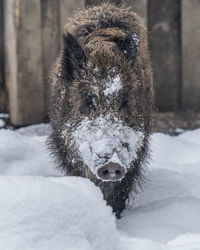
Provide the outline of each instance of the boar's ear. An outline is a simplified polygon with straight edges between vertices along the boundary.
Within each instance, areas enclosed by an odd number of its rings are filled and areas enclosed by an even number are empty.
[[[78,69],[82,68],[86,58],[83,50],[77,39],[74,37],[68,32],[66,32],[68,33],[63,35],[61,51],[62,59],[62,65],[63,77],[67,80],[72,80],[74,76],[75,70],[80,70]]]
[[[128,34],[123,42],[120,43],[120,48],[121,50],[128,59],[132,61],[133,65],[135,63],[138,53],[139,40],[138,36],[134,33],[132,34]]]

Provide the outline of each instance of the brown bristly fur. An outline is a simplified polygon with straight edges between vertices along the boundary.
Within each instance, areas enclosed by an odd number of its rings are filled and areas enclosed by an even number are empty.
[[[91,179],[94,183],[100,187],[108,204],[112,206],[118,218],[125,207],[125,203],[132,189],[136,190],[142,178],[142,174],[143,166],[148,157],[148,140],[151,129],[151,119],[153,103],[153,85],[152,72],[147,45],[147,37],[145,28],[142,19],[136,14],[128,8],[116,6],[105,2],[104,4],[76,12],[73,18],[68,21],[66,27],[61,45],[60,54],[57,59],[53,69],[51,77],[52,89],[51,114],[51,122],[53,130],[50,140],[50,145],[52,150],[57,156],[60,166],[68,175],[81,176]],[[111,110],[114,116],[123,121],[123,124],[132,128],[142,131],[145,135],[143,145],[138,153],[138,157],[121,182],[103,182],[96,177],[82,162],[72,163],[72,158],[76,157],[77,152],[74,150],[70,136],[72,130],[86,117],[94,119],[100,115],[106,115],[107,110]],[[118,97],[114,100],[108,103],[102,94],[97,98],[94,92],[94,85],[102,90],[102,80],[106,78],[109,71],[114,68],[122,77],[123,89],[119,91]],[[96,101],[97,107],[88,108],[86,104],[86,98],[83,93],[91,93],[94,97]],[[133,42],[133,34],[136,34],[139,40],[138,44]],[[66,124],[70,122],[73,127],[66,130]],[[65,131],[68,144],[63,138],[63,131]],[[94,71],[96,67],[99,71]]]

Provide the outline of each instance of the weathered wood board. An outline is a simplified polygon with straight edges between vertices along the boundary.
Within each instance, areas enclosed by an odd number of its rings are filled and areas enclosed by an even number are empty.
[[[182,0],[182,107],[185,109],[195,109],[200,110],[200,51],[200,0]]]
[[[181,5],[180,0],[170,0],[164,1],[156,0],[148,1],[148,17],[149,39],[149,43],[154,73],[155,88],[156,94],[156,103],[159,111],[176,110],[180,108],[181,102]]]
[[[7,112],[8,110],[8,100],[6,88],[5,83],[4,66],[5,65],[4,62],[4,24],[3,15],[4,17],[3,8],[3,1],[1,0],[0,3],[0,112]]]
[[[56,0],[49,0],[47,1],[41,1],[42,24],[42,55],[43,59],[42,61],[43,71],[44,91],[45,97],[44,95],[45,101],[45,114],[47,114],[49,110],[51,87],[49,80],[49,75],[54,62],[58,54],[59,50],[59,43],[61,35],[60,32],[60,26],[59,17],[60,19],[59,10],[59,2]]]
[[[85,7],[85,0],[59,0],[60,2],[60,26],[61,32],[64,28],[68,18],[72,16],[75,10],[82,9],[86,8]]]
[[[14,125],[23,125],[41,122],[43,121],[44,113],[44,92],[43,83],[42,60],[42,48],[41,25],[41,17],[40,0],[27,1],[25,0],[10,0],[5,2],[5,39],[6,61],[6,80],[9,86],[10,112],[11,116],[11,120]]]

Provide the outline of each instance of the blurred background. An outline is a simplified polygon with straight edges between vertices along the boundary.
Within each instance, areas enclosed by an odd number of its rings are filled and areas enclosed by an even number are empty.
[[[73,11],[79,9],[83,9],[88,6],[103,2],[99,0],[6,0],[0,0],[0,113],[10,113],[10,123],[16,126],[21,126],[30,124],[41,123],[48,119],[49,96],[50,90],[48,84],[48,77],[49,71],[58,53],[59,47],[60,35],[68,18],[73,15]],[[155,130],[163,131],[177,128],[192,129],[200,126],[200,68],[199,64],[200,60],[200,0],[111,0],[117,4],[123,4],[130,7],[141,16],[144,18],[148,31],[149,46],[154,74],[156,106],[156,112],[154,122]]]

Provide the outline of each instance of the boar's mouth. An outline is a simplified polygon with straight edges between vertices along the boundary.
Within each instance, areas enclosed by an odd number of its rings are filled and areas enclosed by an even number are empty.
[[[132,128],[123,125],[122,121],[116,118],[112,118],[108,115],[106,116],[100,116],[96,118],[91,120],[87,117],[82,120],[78,125],[72,127],[71,140],[71,145],[73,146],[77,156],[75,156],[74,162],[81,161],[89,168],[91,172],[95,174],[97,178],[106,181],[119,181],[123,178],[125,174],[132,164],[137,158],[137,153],[143,143],[144,139],[144,135],[141,131],[137,131]],[[71,125],[67,124],[67,128]]]

